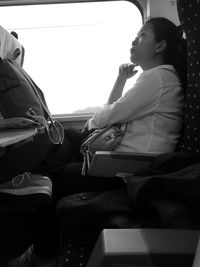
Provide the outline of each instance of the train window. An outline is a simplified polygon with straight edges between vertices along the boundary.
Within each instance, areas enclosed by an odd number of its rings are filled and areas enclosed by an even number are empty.
[[[131,43],[138,31],[142,25],[142,16],[140,11],[137,6],[130,2],[126,1],[113,1],[109,2],[67,3],[53,4],[8,6],[0,6],[1,25],[8,30],[17,32],[19,40],[25,48],[24,68],[43,91],[50,110],[52,114],[72,114],[89,113],[93,112],[106,102],[116,78],[120,64],[129,62]]]

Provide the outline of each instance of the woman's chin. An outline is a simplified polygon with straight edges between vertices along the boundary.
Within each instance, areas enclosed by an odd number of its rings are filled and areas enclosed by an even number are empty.
[[[133,55],[130,56],[130,60],[133,64],[137,65],[137,64],[135,60]]]

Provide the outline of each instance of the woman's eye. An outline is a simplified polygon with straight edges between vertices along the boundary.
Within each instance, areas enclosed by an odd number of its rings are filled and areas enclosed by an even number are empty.
[[[142,41],[140,40],[142,39],[146,36],[144,35],[146,34],[142,33],[138,36],[138,41]]]
[[[138,37],[138,41],[140,41],[142,39],[142,35],[141,35]]]

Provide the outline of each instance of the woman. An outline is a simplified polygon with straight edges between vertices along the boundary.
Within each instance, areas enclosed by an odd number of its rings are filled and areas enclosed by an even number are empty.
[[[106,179],[95,177],[81,177],[82,157],[80,153],[80,146],[88,131],[94,128],[100,128],[117,123],[128,123],[125,135],[120,144],[116,150],[126,152],[163,153],[171,152],[175,150],[179,138],[182,125],[182,119],[184,100],[184,90],[185,82],[183,78],[186,71],[186,50],[184,47],[186,41],[182,39],[179,28],[166,18],[152,18],[146,22],[139,32],[132,44],[130,51],[130,59],[133,64],[125,64],[120,66],[118,76],[110,95],[107,105],[93,115],[84,128],[82,133],[66,130],[66,137],[63,145],[49,156],[49,159],[40,166],[38,171],[49,175],[53,178],[55,192],[60,196],[80,191],[91,191],[113,189],[119,186],[123,186],[123,182],[118,179]],[[140,66],[143,71],[131,89],[122,95],[126,81],[136,73],[135,66]]]
[[[121,123],[128,122],[127,131],[121,143],[117,149],[118,151],[131,152],[160,153],[172,152],[175,148],[179,137],[182,124],[182,111],[184,100],[183,88],[175,68],[176,66],[174,60],[178,52],[179,36],[177,29],[173,24],[166,19],[162,18],[154,18],[145,23],[132,44],[130,60],[133,64],[121,65],[117,79],[108,101],[108,105],[94,115],[88,124],[88,128],[101,128],[111,124],[121,122]],[[132,77],[135,73],[134,69],[135,65],[139,65],[144,70],[137,80],[135,85],[122,97],[122,94],[124,86],[128,78]]]

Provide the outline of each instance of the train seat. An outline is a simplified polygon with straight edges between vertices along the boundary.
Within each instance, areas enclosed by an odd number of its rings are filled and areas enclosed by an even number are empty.
[[[99,237],[93,250],[86,267],[92,267],[131,266],[144,266],[181,267],[187,267],[192,266],[194,256],[198,243],[200,231],[196,230],[185,230],[163,229],[103,229]]]

